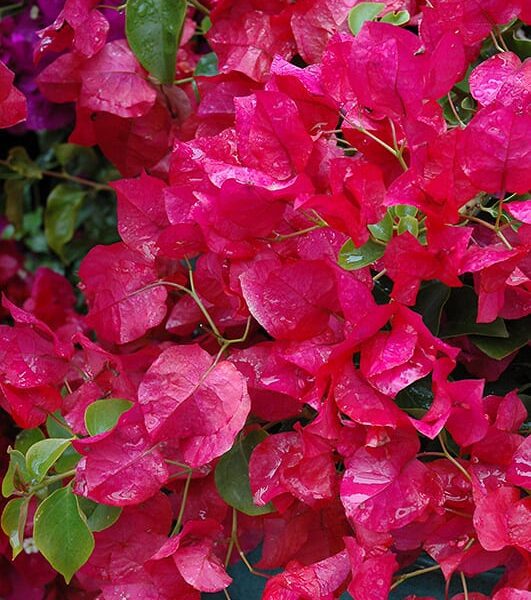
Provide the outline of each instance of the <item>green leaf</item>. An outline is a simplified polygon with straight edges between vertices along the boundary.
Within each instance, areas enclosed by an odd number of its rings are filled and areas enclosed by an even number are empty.
[[[509,38],[505,38],[509,45],[510,49],[514,52],[523,60],[531,57],[531,41],[530,37],[526,33],[526,29],[523,25],[513,31],[512,34]]]
[[[75,573],[89,558],[94,548],[94,537],[88,526],[87,521],[79,506],[78,499],[68,486],[56,490],[38,506],[34,519],[34,540],[37,547],[54,569],[63,575],[68,584]]]
[[[517,321],[506,321],[505,324],[509,333],[509,338],[497,338],[482,336],[470,336],[470,341],[485,354],[494,359],[501,360],[527,344],[531,337],[531,316]]]
[[[431,376],[427,376],[409,385],[398,393],[395,400],[398,406],[404,410],[406,410],[411,414],[417,418],[421,418],[429,409],[433,401],[432,381]]]
[[[398,217],[416,216],[419,210],[415,206],[409,205],[403,204],[405,205],[396,205],[392,207],[392,212]]]
[[[122,511],[121,507],[104,505],[96,503],[84,497],[80,497],[79,500],[80,507],[87,518],[87,524],[92,532],[97,532],[102,531],[113,525],[118,519]]]
[[[172,84],[175,77],[177,51],[185,19],[187,4],[185,0],[128,0],[126,8],[126,35],[129,45],[141,64],[155,77],[162,83]]]
[[[57,255],[64,259],[64,247],[72,238],[74,234],[78,213],[87,192],[69,184],[59,184],[52,191],[48,197],[44,219],[44,226],[45,236],[49,246]]]
[[[369,230],[373,236],[375,238],[382,241],[387,242],[391,239],[393,232],[393,219],[390,213],[391,212],[387,212],[384,218],[376,224],[368,225]]]
[[[15,442],[15,450],[17,450],[23,454],[25,454],[31,446],[40,441],[46,438],[43,433],[38,427],[33,429],[23,430],[17,435]]]
[[[224,454],[218,463],[215,472],[215,481],[218,491],[227,504],[248,515],[253,516],[274,512],[274,508],[270,503],[265,506],[256,506],[253,502],[249,479],[249,460],[253,450],[260,442],[267,438],[267,434],[262,430],[253,430],[242,440],[238,440],[228,452]]]
[[[413,309],[417,312],[421,314],[424,322],[430,331],[437,336],[439,332],[442,311],[450,296],[451,291],[450,288],[438,281],[433,280],[422,286],[417,296],[416,303]]]
[[[9,152],[8,159],[9,167],[23,177],[31,179],[42,179],[42,171],[38,165],[30,158],[25,148],[20,146],[12,148]]]
[[[62,143],[54,146],[53,150],[56,157],[62,167],[71,174],[76,174],[81,173],[86,175],[94,173],[98,165],[98,156],[93,148],[67,143]]]
[[[24,214],[24,195],[27,184],[26,180],[16,178],[18,179],[9,179],[4,183],[5,205],[4,213],[7,219],[14,227],[16,232],[20,234],[23,230]]]
[[[109,398],[95,401],[87,407],[85,414],[85,425],[90,435],[94,436],[112,429],[116,424],[120,416],[132,407],[132,402],[124,399],[116,398]]]
[[[379,2],[363,2],[357,5],[349,12],[348,21],[349,27],[353,35],[357,35],[366,21],[373,21],[385,6],[385,3]]]
[[[1,528],[8,537],[13,553],[13,561],[23,549],[24,531],[26,523],[30,498],[28,495],[26,498],[17,498],[9,501],[3,511],[1,519]]]
[[[20,451],[8,448],[8,452],[10,456],[10,460],[8,468],[2,482],[2,495],[7,498],[12,495],[15,491],[23,489],[23,484],[29,481],[29,476],[27,471],[25,457]]]
[[[407,231],[407,232],[411,233],[414,237],[418,237],[419,231],[419,225],[418,221],[415,217],[411,216],[404,216],[399,219],[398,226],[397,230],[399,235]]]
[[[54,415],[55,419],[50,416],[47,419],[46,424],[46,428],[49,436],[54,438],[71,439],[73,434],[59,412],[58,410]],[[81,456],[70,444],[56,462],[54,468],[57,473],[63,473],[72,469],[76,466],[81,458]],[[64,426],[57,422],[58,420],[64,422]]]
[[[476,105],[472,97],[470,96],[466,96],[461,102],[461,106],[464,110],[474,112],[476,109]]]
[[[194,76],[213,76],[218,74],[218,60],[217,56],[213,51],[207,54],[200,57],[194,72]]]
[[[41,482],[48,471],[71,443],[71,440],[59,438],[51,438],[40,441],[30,447],[26,455],[26,465],[31,478],[37,483]]]
[[[473,289],[467,285],[461,288],[456,288],[452,290],[450,297],[445,307],[446,321],[441,329],[439,337],[443,339],[465,335],[480,335],[499,338],[508,338],[509,334],[502,318],[498,318],[490,323],[476,323],[477,313],[477,297]]]
[[[212,22],[209,16],[205,16],[202,20],[200,25],[201,31],[203,35],[206,35],[211,28],[212,26]]]
[[[61,438],[65,439],[72,438],[73,435],[66,422],[58,410],[53,415],[53,417],[49,415],[46,421],[46,428],[49,437],[57,438]],[[59,420],[61,424],[58,422]]]
[[[370,240],[367,243],[357,249],[351,240],[348,240],[341,249],[339,256],[339,265],[346,270],[355,270],[360,269],[373,263],[377,260],[382,257],[385,251],[385,247]]]
[[[410,19],[410,14],[406,9],[401,11],[396,11],[390,12],[385,15],[381,18],[381,21],[397,26],[405,25]]]

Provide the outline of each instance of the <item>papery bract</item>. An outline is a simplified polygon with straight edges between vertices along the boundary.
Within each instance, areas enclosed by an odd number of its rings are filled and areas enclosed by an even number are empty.
[[[156,92],[146,81],[142,68],[124,41],[115,41],[105,45],[103,49],[93,58],[84,64],[81,73],[82,84],[81,89],[80,105],[85,108],[96,111],[103,111],[122,117],[139,117],[146,114],[153,105],[156,97]]]
[[[13,85],[14,74],[0,61],[0,128],[10,127],[25,119],[27,115],[27,110],[26,101],[24,95],[17,89]]]
[[[279,92],[258,92],[251,96],[235,99],[236,115],[236,129],[238,141],[238,153],[244,164],[261,169],[266,173],[280,180],[284,180],[302,171],[306,165],[312,149],[311,139],[299,117],[296,105],[288,96]]]
[[[349,571],[349,562],[345,551],[314,564],[306,566],[301,565],[296,562],[287,564],[285,571],[269,580],[264,591],[263,600],[298,600],[299,598],[328,600],[333,598],[333,593],[345,580]]]
[[[148,500],[133,506],[125,507],[118,521],[111,527],[95,534],[96,548],[86,565],[79,571],[78,576],[82,582],[87,582],[87,587],[117,584],[145,577],[143,566],[165,543],[171,526],[172,518],[170,502],[164,494],[158,493]]]
[[[74,446],[84,457],[77,466],[75,492],[97,502],[119,506],[124,506],[138,504],[153,496],[166,481],[169,475],[168,468],[159,451],[150,441],[145,428],[142,414],[139,407],[136,406],[121,416],[115,428],[108,432],[93,437],[75,441]]]
[[[318,335],[324,331],[327,326],[334,305],[335,293],[335,284],[331,270],[324,261],[301,261],[283,264],[271,260],[255,261],[252,266],[240,276],[243,295],[251,313],[264,328],[273,336],[279,339],[298,340],[306,339]]]
[[[531,437],[528,437],[520,446],[514,455],[511,463],[507,471],[507,478],[510,483],[529,489],[531,488]]]
[[[462,159],[464,171],[475,185],[483,191],[499,195],[506,191],[520,193],[526,193],[531,187],[531,151],[527,142],[528,133],[531,129],[531,116],[528,112],[520,111],[514,107],[492,104],[478,112],[465,130],[463,137]]]
[[[183,461],[191,467],[199,467],[222,455],[231,447],[237,434],[243,426],[250,409],[250,402],[245,381],[234,365],[226,361],[214,363],[214,358],[197,345],[185,346],[173,346],[164,351],[148,370],[140,385],[138,394],[148,433],[155,442],[167,439],[181,451]]]
[[[167,293],[163,286],[152,286],[158,280],[153,261],[136,251],[130,249],[122,242],[109,246],[98,246],[92,249],[82,262],[79,272],[81,281],[80,285],[86,296],[89,307],[89,312],[86,318],[88,324],[95,328],[102,338],[118,343],[125,343],[141,337],[149,329],[161,323],[166,314],[167,309],[165,304]]]
[[[152,558],[152,560],[159,560],[164,558],[171,557],[177,568],[186,582],[197,590],[205,592],[215,592],[224,589],[232,582],[232,578],[227,574],[219,558],[214,551],[214,545],[218,538],[222,538],[222,529],[219,523],[211,519],[201,521],[188,521],[181,532],[168,540]]]
[[[253,10],[249,2],[245,1],[232,4],[227,11],[219,11],[213,15],[213,26],[208,35],[208,40],[211,46],[218,56],[222,73],[237,71],[245,74],[255,81],[263,81],[275,54],[279,54],[285,58],[291,58],[295,52],[295,47],[289,26],[289,15],[279,14],[268,14],[259,10]]]
[[[531,552],[531,499],[527,498],[520,500],[520,494],[516,488],[503,486],[478,499],[474,516],[474,524],[481,545],[486,549],[492,551],[500,550],[507,545],[519,546],[526,550]]]
[[[143,173],[138,180],[122,180],[113,184],[117,192],[119,231],[122,240],[131,248],[139,250],[148,258],[153,258],[156,253],[155,247],[157,239],[160,233],[168,223],[164,207],[162,194],[166,186],[162,180],[150,176]]]

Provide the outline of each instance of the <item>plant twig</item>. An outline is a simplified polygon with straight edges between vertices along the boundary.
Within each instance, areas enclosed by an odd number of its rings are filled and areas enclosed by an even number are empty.
[[[188,0],[188,4],[201,12],[206,15],[210,15],[210,10],[205,6],[198,0]]]
[[[438,437],[444,454],[448,460],[454,464],[461,472],[469,482],[472,482],[472,478],[466,469],[453,457],[452,457],[447,448],[444,441],[444,432],[441,432]]]
[[[180,532],[181,528],[188,497],[189,490],[192,477],[192,471],[191,469],[186,480],[183,492],[183,496],[179,512],[177,519],[176,524],[172,533],[172,536],[177,534]]]
[[[436,571],[441,569],[441,566],[438,564],[430,567],[423,568],[409,573],[404,574],[398,577],[391,586],[390,589],[391,591],[409,579],[428,573]]]

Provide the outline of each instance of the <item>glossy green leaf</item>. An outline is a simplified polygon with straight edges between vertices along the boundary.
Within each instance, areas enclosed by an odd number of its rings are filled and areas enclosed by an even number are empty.
[[[8,537],[13,553],[14,560],[23,549],[24,531],[27,518],[30,496],[23,498],[17,498],[9,501],[3,511],[1,519],[1,528]]]
[[[505,323],[510,337],[504,338],[498,338],[482,336],[470,336],[470,341],[478,348],[489,357],[497,360],[501,360],[526,345],[531,338],[531,316],[517,321],[506,321]]]
[[[353,7],[349,14],[348,19],[349,27],[353,35],[357,35],[366,21],[373,21],[385,6],[385,3],[379,2],[363,2]]]
[[[381,21],[397,26],[403,25],[409,22],[410,18],[410,14],[406,9],[401,11],[396,11],[390,12],[385,15],[381,18]]]
[[[438,281],[430,281],[422,286],[417,295],[416,303],[413,309],[422,315],[423,320],[426,325],[434,335],[438,335],[439,331],[442,312],[444,307],[450,296],[451,291],[450,288]]]
[[[64,246],[73,239],[78,213],[85,197],[87,192],[79,189],[71,184],[59,184],[52,191],[48,197],[44,218],[44,229],[47,242],[50,247],[59,257],[64,258]]]
[[[40,441],[30,447],[26,455],[26,464],[29,474],[33,481],[37,483],[42,481],[48,471],[71,443],[69,439],[55,438],[51,438]]]
[[[511,37],[507,38],[507,41],[511,50],[517,54],[522,60],[524,60],[531,57],[531,39],[526,32],[526,28],[522,26],[513,31]]]
[[[187,4],[185,0],[128,0],[126,8],[126,35],[129,45],[141,64],[156,78],[162,83],[171,84],[174,80],[175,76],[177,52],[186,14]]]
[[[29,156],[25,148],[20,146],[14,147],[9,151],[8,162],[11,169],[19,174],[23,177],[30,179],[42,179],[42,170]]]
[[[4,185],[5,206],[4,213],[6,218],[14,227],[16,232],[19,233],[23,231],[24,215],[24,197],[25,189],[28,184],[26,180],[16,178],[18,179],[8,179]]]
[[[28,449],[36,443],[46,438],[45,437],[42,431],[38,428],[23,430],[16,436],[15,442],[15,449],[25,455]]]
[[[268,436],[263,430],[253,430],[242,440],[238,440],[231,449],[218,462],[215,473],[215,480],[218,491],[227,504],[248,515],[252,516],[266,514],[274,511],[274,507],[270,504],[263,506],[256,506],[253,502],[249,479],[249,460],[252,452],[257,445]]]
[[[87,519],[87,524],[92,532],[97,532],[102,531],[113,525],[118,519],[122,511],[121,507],[104,505],[96,503],[84,497],[78,497],[80,507]]]
[[[63,575],[68,584],[76,571],[89,559],[94,547],[94,537],[88,526],[86,518],[80,510],[78,499],[68,486],[55,491],[38,506],[34,519],[34,540],[37,547],[54,569]]]
[[[421,419],[430,408],[433,402],[432,380],[430,375],[411,384],[399,392],[395,399],[396,404],[414,418]]]
[[[371,264],[383,256],[386,248],[382,245],[378,244],[371,240],[359,248],[356,248],[351,240],[348,240],[341,249],[339,256],[339,265],[346,270],[356,270],[362,268]]]
[[[112,429],[116,424],[120,416],[132,407],[132,402],[124,399],[116,398],[109,398],[95,401],[87,407],[85,414],[85,425],[90,435],[94,436]]]
[[[392,207],[392,212],[398,217],[416,216],[419,210],[415,206],[409,205],[403,204],[405,205],[396,205]]]
[[[46,428],[49,437],[58,438],[64,438],[64,439],[73,437],[72,431],[68,427],[67,423],[62,416],[58,410],[52,415],[54,416],[48,415],[46,422]]]
[[[404,216],[399,219],[397,230],[399,235],[403,233],[408,232],[415,237],[418,237],[419,231],[419,225],[418,221],[415,217],[409,216]]]
[[[49,437],[58,438],[69,439],[73,437],[73,434],[64,420],[59,411],[54,413],[54,417],[50,416],[47,418],[46,427]],[[81,455],[70,444],[56,462],[54,468],[57,473],[63,473],[72,469],[75,467],[81,458]]]
[[[213,76],[218,74],[218,60],[217,55],[213,52],[208,53],[208,54],[201,56],[194,71],[194,75],[199,76]]]
[[[68,143],[56,144],[54,148],[54,153],[62,167],[70,173],[75,174],[87,174],[92,173],[98,168],[98,156],[93,148]]]
[[[473,289],[467,286],[460,288],[456,288],[452,290],[450,297],[445,307],[445,312],[446,318],[439,335],[443,339],[465,335],[480,335],[501,338],[508,338],[509,334],[502,318],[498,318],[490,323],[477,323],[477,297]]]
[[[472,97],[470,96],[466,96],[461,102],[461,107],[465,110],[474,112],[476,109],[476,105]]]
[[[381,241],[387,242],[391,239],[393,232],[393,219],[390,213],[391,212],[387,212],[384,218],[376,224],[368,225],[368,228],[371,233],[373,237]]]
[[[28,481],[29,477],[27,471],[25,457],[20,451],[8,448],[8,451],[10,458],[8,469],[2,481],[2,495],[7,498],[13,494],[16,490],[20,490],[23,488],[23,484]]]
[[[212,22],[209,16],[206,16],[202,19],[201,23],[200,28],[203,35],[206,35],[211,28],[212,26]]]

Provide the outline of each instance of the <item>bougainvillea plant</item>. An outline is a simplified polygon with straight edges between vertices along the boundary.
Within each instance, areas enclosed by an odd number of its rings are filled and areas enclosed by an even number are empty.
[[[33,42],[34,62],[47,61],[34,82],[46,101],[76,106],[71,144],[99,147],[124,177],[110,183],[116,194],[120,242],[93,247],[80,263],[78,283],[88,310],[80,311],[68,279],[43,267],[20,288],[21,259],[15,245],[2,241],[0,268],[4,322],[0,327],[0,437],[3,450],[0,591],[2,598],[199,599],[202,592],[232,592],[228,566],[240,560],[265,583],[265,600],[330,600],[346,592],[356,600],[380,600],[421,573],[437,571],[463,588],[454,600],[488,598],[469,587],[469,578],[503,567],[490,597],[499,600],[531,598],[531,450],[527,403],[531,301],[531,67],[528,35],[531,12],[528,0],[388,0],[376,4],[351,0],[137,0],[101,5],[95,0],[67,0]],[[54,207],[70,215],[49,240],[59,257],[72,236],[72,210],[91,181],[57,170],[65,182]],[[13,85],[14,73],[0,64],[0,125],[9,128],[27,117],[24,96]],[[7,181],[38,180],[29,157],[17,150],[1,161]],[[112,203],[107,183],[91,182]],[[260,547],[261,559],[251,566],[247,554]],[[414,565],[421,556],[432,561],[421,570]],[[409,600],[428,598],[421,588]]]

